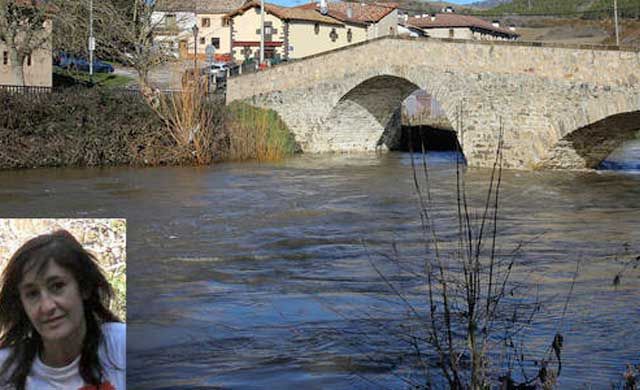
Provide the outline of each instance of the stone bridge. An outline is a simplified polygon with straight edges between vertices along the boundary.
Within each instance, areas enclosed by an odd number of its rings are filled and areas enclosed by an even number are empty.
[[[526,43],[494,42],[386,37],[325,53],[253,74],[244,75],[228,80],[227,101],[243,100],[250,104],[276,110],[292,132],[304,152],[347,151],[367,151],[390,146],[398,137],[400,125],[400,106],[404,99],[416,89],[424,89],[434,97],[444,109],[469,164],[475,166],[491,166],[498,141],[503,133],[505,167],[522,169],[551,168],[583,169],[596,167],[608,154],[625,141],[637,136],[640,125],[640,50],[568,45],[549,45]]]

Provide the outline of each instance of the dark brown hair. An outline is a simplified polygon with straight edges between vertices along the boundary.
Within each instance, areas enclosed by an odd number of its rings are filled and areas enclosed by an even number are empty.
[[[87,330],[83,343],[79,365],[79,373],[86,384],[98,385],[103,381],[104,368],[99,358],[98,350],[103,338],[101,325],[106,322],[121,322],[108,308],[114,292],[99,267],[94,256],[87,252],[71,234],[63,229],[52,233],[38,236],[24,243],[10,259],[3,273],[0,291],[0,348],[10,348],[10,355],[0,369],[0,384],[14,386],[18,390],[23,390],[35,356],[43,348],[42,339],[32,325],[22,305],[18,288],[26,272],[35,267],[39,273],[51,261],[70,272],[78,284],[80,293],[83,298],[84,312]]]

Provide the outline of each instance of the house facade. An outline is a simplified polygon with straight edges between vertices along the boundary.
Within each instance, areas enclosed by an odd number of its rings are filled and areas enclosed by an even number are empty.
[[[395,4],[382,6],[351,4],[341,3],[329,3],[326,12],[322,13],[317,3],[312,3],[297,7],[287,8],[265,3],[265,59],[277,58],[285,60],[296,59],[335,49],[379,36],[396,33],[397,17]],[[256,0],[226,15],[231,29],[231,41],[233,60],[240,61],[259,57],[261,12],[260,5]],[[369,7],[365,10],[360,8]]]
[[[177,57],[186,58],[189,52],[193,55],[194,49],[192,28],[196,23],[195,5],[193,1],[158,0],[151,17],[153,26],[154,36],[154,44],[160,46]]]
[[[519,36],[514,31],[501,27],[498,22],[489,22],[476,17],[456,14],[452,12],[447,13],[431,14],[426,14],[409,17],[405,17],[404,26],[410,28],[419,28],[427,37],[477,40],[516,40]]]
[[[43,46],[33,51],[32,54],[26,57],[23,64],[16,64],[12,59],[11,50],[8,45],[0,41],[0,85],[19,85],[45,87],[52,87],[52,66],[51,21],[45,22],[43,33],[48,35]],[[14,67],[21,66],[23,74],[24,80],[19,79],[18,73]]]
[[[152,17],[154,25],[155,42],[171,50],[176,57],[188,59],[193,57],[196,50],[199,58],[206,59],[207,47],[212,47],[217,55],[228,55],[231,49],[230,34],[230,27],[223,18],[227,13],[242,6],[247,0],[158,0]],[[196,36],[194,36],[193,29],[194,25],[198,27]]]

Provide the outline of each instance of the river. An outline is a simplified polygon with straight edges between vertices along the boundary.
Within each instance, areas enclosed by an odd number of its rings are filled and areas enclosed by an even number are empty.
[[[43,169],[0,172],[0,196],[2,217],[125,217],[128,222],[128,384],[129,389],[278,388],[336,389],[389,387],[404,388],[402,380],[408,374],[402,357],[411,352],[394,338],[392,324],[402,324],[406,311],[372,267],[371,261],[383,261],[378,253],[392,253],[394,245],[403,259],[418,260],[423,249],[409,154],[383,154],[299,156],[277,164],[227,163],[209,167],[57,169]],[[640,173],[610,171],[582,172],[503,172],[498,238],[500,252],[526,242],[516,259],[513,280],[522,282],[545,303],[523,335],[528,359],[540,359],[557,330],[564,335],[563,364],[559,388],[604,388],[620,381],[627,362],[640,363],[640,280],[638,270],[625,269],[626,261],[640,254]],[[449,154],[430,154],[431,188],[437,227],[445,238],[455,231],[455,167]],[[477,210],[483,203],[490,176],[488,169],[466,168],[469,204]],[[561,316],[579,259],[580,267],[565,315]],[[381,266],[390,279],[395,277],[393,267]],[[611,281],[623,270],[621,282],[616,288]],[[405,278],[407,289],[420,284]]]

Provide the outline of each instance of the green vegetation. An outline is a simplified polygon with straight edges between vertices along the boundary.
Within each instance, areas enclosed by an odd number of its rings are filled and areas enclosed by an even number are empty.
[[[64,70],[54,67],[53,70],[53,74],[54,86],[90,85],[90,81],[88,73],[84,72],[75,72]],[[111,88],[123,87],[133,82],[132,78],[111,73],[95,73],[93,79],[94,84],[97,86]]]
[[[613,0],[564,0],[560,1],[554,0],[514,0],[513,2],[495,7],[481,13],[488,16],[495,15],[515,14],[559,16],[594,17],[606,17],[612,15],[613,4]],[[622,17],[639,17],[640,13],[640,0],[618,0],[619,15]]]
[[[229,120],[229,159],[238,160],[254,159],[258,161],[273,161],[280,160],[295,153],[297,148],[293,137],[275,111],[257,108],[243,103],[235,103],[228,106]]]

